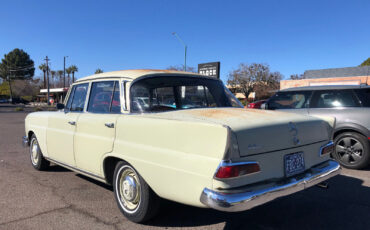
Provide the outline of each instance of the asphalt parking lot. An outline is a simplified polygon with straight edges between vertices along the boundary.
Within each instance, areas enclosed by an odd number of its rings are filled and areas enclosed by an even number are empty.
[[[329,189],[323,189],[314,187],[287,197],[282,198],[248,211],[237,213],[225,213],[212,210],[191,207],[168,201],[164,202],[159,216],[145,225],[141,225],[130,222],[121,214],[116,205],[111,187],[98,182],[58,166],[52,166],[49,171],[41,172],[34,170],[31,164],[26,150],[21,145],[21,138],[24,134],[24,119],[28,112],[13,112],[13,108],[5,107],[0,107],[0,229],[166,229],[311,229],[370,229],[370,168],[361,171],[351,170],[343,170],[342,174],[330,180]]]

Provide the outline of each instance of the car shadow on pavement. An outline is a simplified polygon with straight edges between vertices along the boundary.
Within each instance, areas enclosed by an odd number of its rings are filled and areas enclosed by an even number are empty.
[[[166,227],[194,227],[214,225],[220,225],[225,229],[367,229],[370,224],[370,188],[364,185],[362,180],[342,175],[340,175],[329,180],[329,188],[325,189],[313,187],[295,194],[275,200],[266,204],[247,211],[235,213],[220,212],[215,210],[198,208],[188,206],[168,201],[163,202],[159,215],[145,225],[149,226]]]
[[[51,164],[47,170],[47,171],[52,172],[65,172],[72,171],[68,169],[61,166],[55,164]]]
[[[99,181],[93,179],[89,177],[85,176],[81,174],[76,174],[77,177],[84,179],[88,181],[106,189],[113,192],[113,188],[112,186]],[[112,198],[114,198],[113,196]]]

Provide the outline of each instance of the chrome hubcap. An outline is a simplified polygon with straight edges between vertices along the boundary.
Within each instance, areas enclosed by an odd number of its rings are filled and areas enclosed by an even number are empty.
[[[358,140],[351,137],[346,137],[340,140],[339,140],[336,147],[336,151],[342,162],[349,164],[353,164],[357,162],[362,158],[364,149],[363,146]]]
[[[122,171],[122,172],[119,178],[119,192],[120,200],[124,209],[129,212],[131,211],[135,211],[138,207],[140,203],[140,198],[141,200],[140,193],[141,189],[139,179],[135,171],[130,167],[126,166]]]
[[[37,164],[39,160],[39,149],[38,144],[36,139],[33,139],[31,143],[30,151],[31,159],[33,165],[37,165]]]

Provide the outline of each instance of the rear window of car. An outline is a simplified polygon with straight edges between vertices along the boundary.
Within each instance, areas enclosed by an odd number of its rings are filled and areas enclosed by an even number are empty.
[[[360,106],[355,96],[354,95],[352,90],[321,90],[319,91],[315,91],[312,99],[311,108],[327,108],[346,107],[358,107]]]
[[[307,108],[309,104],[310,97],[312,93],[311,91],[292,91],[294,92],[288,91],[290,92],[279,92],[272,96],[268,102],[268,109],[274,110],[277,109],[296,109]]]
[[[355,91],[358,97],[361,102],[361,104],[365,107],[370,107],[370,88],[365,88],[363,89],[356,89]]]
[[[187,77],[159,76],[140,80],[132,85],[130,90],[131,100],[131,112],[138,113],[163,112],[168,111],[184,109],[220,107],[243,107],[232,94],[224,86],[221,81],[211,79],[195,77]]]

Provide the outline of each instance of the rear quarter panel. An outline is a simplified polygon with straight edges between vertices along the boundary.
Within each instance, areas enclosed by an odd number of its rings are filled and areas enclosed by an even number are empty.
[[[199,200],[202,190],[206,187],[211,188],[213,176],[218,166],[224,155],[227,141],[227,128],[220,125],[209,124],[205,123],[173,120],[153,118],[149,118],[144,115],[121,115],[117,121],[116,137],[113,152],[105,156],[114,156],[123,159],[132,165],[139,173],[149,185],[160,197],[186,204],[203,207]]]
[[[336,130],[341,129],[351,128],[351,124],[355,124],[354,129],[359,129],[358,131],[366,135],[370,135],[370,108],[361,107],[363,108],[315,108],[309,109],[309,115],[321,115],[332,116],[336,118]]]

